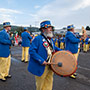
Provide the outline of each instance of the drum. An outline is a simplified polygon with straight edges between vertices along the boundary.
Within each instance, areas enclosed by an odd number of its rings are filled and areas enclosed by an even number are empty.
[[[59,51],[54,54],[53,55],[51,61],[51,67],[54,72],[58,75],[62,76],[66,77],[64,76],[69,76],[73,74],[77,69],[77,61],[75,57],[74,58],[73,54],[67,51]]]

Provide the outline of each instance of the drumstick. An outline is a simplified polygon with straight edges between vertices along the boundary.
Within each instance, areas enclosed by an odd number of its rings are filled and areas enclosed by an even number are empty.
[[[62,63],[60,62],[56,63],[48,63],[48,65],[59,65],[57,66],[62,67]]]

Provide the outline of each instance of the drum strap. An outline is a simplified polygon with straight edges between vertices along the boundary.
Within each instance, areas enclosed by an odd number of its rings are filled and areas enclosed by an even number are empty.
[[[48,56],[46,60],[46,62],[50,62],[52,55],[53,50],[53,46],[52,45],[46,37],[42,34],[41,34],[45,39],[48,43],[50,45],[47,47],[45,47],[47,51]]]
[[[44,35],[44,34],[41,33],[41,34],[45,39],[48,43],[51,48],[53,49],[53,47],[51,43],[49,41]]]

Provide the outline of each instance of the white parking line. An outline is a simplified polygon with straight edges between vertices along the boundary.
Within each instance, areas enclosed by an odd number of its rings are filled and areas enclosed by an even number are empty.
[[[90,72],[90,69],[88,68],[82,67],[78,65],[78,69],[79,68],[86,70],[89,70]]]
[[[12,60],[16,62],[20,62],[20,60],[16,59],[12,57],[11,56],[11,60]]]

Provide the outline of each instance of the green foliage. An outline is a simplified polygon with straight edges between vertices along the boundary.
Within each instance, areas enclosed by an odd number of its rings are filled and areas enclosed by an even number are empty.
[[[9,31],[15,34],[16,32],[17,31],[20,36],[21,34],[24,30],[24,27],[20,26],[11,26],[11,31]],[[30,27],[32,26],[26,28],[28,28],[28,29],[31,33],[34,32],[39,32],[39,28],[35,27]],[[0,32],[3,28],[3,25],[1,23],[0,26]]]
[[[88,26],[86,26],[86,30],[90,30],[90,27]]]

